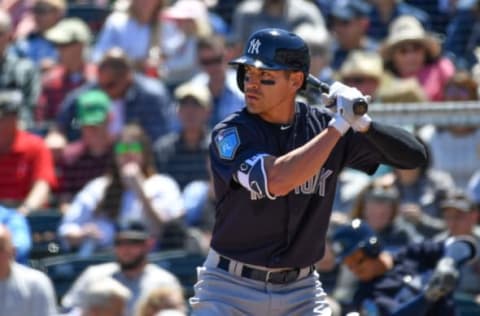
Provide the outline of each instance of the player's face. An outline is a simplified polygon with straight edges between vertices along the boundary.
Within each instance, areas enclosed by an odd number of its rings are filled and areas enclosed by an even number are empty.
[[[277,71],[260,69],[246,65],[244,83],[245,101],[248,111],[253,114],[257,114],[267,121],[275,123],[283,123],[282,120],[289,111],[293,111],[293,102],[302,77],[302,73],[288,73],[284,71]]]

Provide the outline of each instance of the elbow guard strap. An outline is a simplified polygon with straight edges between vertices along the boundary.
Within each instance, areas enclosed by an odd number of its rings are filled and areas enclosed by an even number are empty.
[[[239,169],[236,174],[236,177],[239,183],[248,190],[257,194],[260,198],[267,197],[272,200],[277,197],[271,195],[268,190],[268,180],[264,164],[264,158],[268,156],[267,154],[258,154],[246,160],[240,165]]]

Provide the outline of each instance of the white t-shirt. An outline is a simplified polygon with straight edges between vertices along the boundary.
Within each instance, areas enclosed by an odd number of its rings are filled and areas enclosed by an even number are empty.
[[[129,289],[132,295],[127,305],[127,315],[134,315],[134,308],[138,301],[148,295],[150,290],[161,287],[181,287],[180,283],[176,277],[171,273],[153,264],[147,264],[142,273],[136,278],[128,278],[121,272],[118,264],[112,262],[89,267],[79,276],[70,289],[62,299],[62,305],[68,308],[81,305],[85,289],[93,282],[108,277],[112,277]]]
[[[57,314],[56,307],[56,299],[53,286],[49,278],[41,272],[14,262],[13,262],[10,276],[4,280],[0,280],[0,315],[17,315],[40,316],[51,316]]]
[[[63,218],[59,228],[59,233],[62,237],[71,232],[80,230],[82,226],[88,223],[95,223],[100,229],[103,235],[100,241],[101,246],[109,246],[113,244],[115,232],[115,222],[106,218],[95,217],[94,212],[98,204],[103,197],[104,193],[109,181],[106,176],[101,176],[89,182],[85,186],[75,197],[70,207],[67,211]],[[165,175],[155,174],[144,181],[144,190],[148,198],[151,200],[153,208],[160,218],[165,222],[178,218],[184,214],[183,202],[180,190],[178,185],[173,178]],[[124,191],[121,204],[117,223],[125,223],[131,221],[142,221],[154,234],[157,230],[154,222],[150,220],[139,199],[133,191]]]

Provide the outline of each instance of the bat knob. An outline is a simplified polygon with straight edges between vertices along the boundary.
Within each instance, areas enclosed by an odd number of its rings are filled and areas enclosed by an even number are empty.
[[[353,111],[355,115],[361,116],[368,112],[368,102],[363,98],[359,98],[353,101]]]

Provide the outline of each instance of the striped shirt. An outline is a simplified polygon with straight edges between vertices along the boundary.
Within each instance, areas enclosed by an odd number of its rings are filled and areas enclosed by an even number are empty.
[[[159,173],[164,173],[168,174],[174,178],[182,189],[190,182],[194,180],[208,180],[207,164],[208,146],[209,143],[208,132],[195,149],[188,147],[180,133],[171,133],[159,139],[154,145],[154,151],[157,168]]]
[[[112,152],[111,148],[108,148],[105,153],[97,156],[91,154],[82,141],[78,141],[68,145],[65,149],[62,159],[58,164],[57,169],[60,184],[58,191],[60,193],[68,193],[74,195],[79,191],[90,181],[104,174],[107,170],[108,165],[111,160]]]

